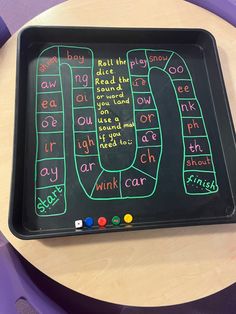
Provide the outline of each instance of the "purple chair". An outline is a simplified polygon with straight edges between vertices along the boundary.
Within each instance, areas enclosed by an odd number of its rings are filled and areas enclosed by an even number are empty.
[[[4,43],[9,39],[11,35],[9,31],[7,26],[1,17],[0,15],[0,49]]]
[[[35,16],[48,9],[67,0],[63,0],[22,0],[18,0],[10,1],[0,0],[0,47],[10,38],[11,34],[15,33],[20,27]],[[17,14],[14,13],[17,12]]]
[[[5,239],[0,233],[0,314],[52,314],[62,314],[67,313],[74,314],[101,314],[105,313],[114,314],[120,314],[124,306],[97,300],[78,293],[67,288],[59,284],[42,273],[34,267],[19,254]]]
[[[227,288],[207,297],[194,301],[176,305],[157,307],[134,307],[110,303],[97,300],[75,292],[55,282],[39,271],[35,268],[14,250],[12,246],[2,237],[0,232],[0,314],[9,314],[59,314],[63,313],[78,314],[104,314],[102,313],[116,314],[192,314],[196,313],[201,314],[220,314],[224,313],[231,314],[235,314],[235,305],[236,283]]]
[[[216,14],[226,20],[233,25],[236,26],[236,0],[186,0],[189,2],[193,3],[202,7]]]
[[[0,234],[0,313],[12,313],[10,314],[19,313],[39,313],[62,314],[66,312],[54,302],[43,292],[35,285],[27,274],[22,264],[21,263],[17,254],[11,246]]]

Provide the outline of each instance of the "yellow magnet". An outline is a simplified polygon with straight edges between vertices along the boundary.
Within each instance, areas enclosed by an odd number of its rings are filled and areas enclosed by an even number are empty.
[[[133,216],[130,214],[125,214],[124,217],[124,222],[128,224],[132,222],[133,220]]]

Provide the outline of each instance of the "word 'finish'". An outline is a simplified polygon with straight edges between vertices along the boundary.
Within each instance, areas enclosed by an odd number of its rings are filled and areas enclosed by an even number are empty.
[[[35,190],[35,205],[36,213],[43,216],[58,215],[65,213],[67,209],[67,187],[66,170],[68,166],[66,158],[65,113],[65,95],[63,91],[63,74],[60,67],[66,64],[69,68],[70,73],[72,122],[74,162],[79,183],[87,197],[97,200],[105,200],[149,197],[156,191],[159,169],[161,162],[163,147],[162,131],[157,104],[150,81],[150,72],[157,67],[167,74],[174,89],[182,128],[183,156],[182,181],[186,194],[195,195],[203,195],[217,192],[218,188],[210,144],[201,107],[195,93],[191,75],[185,62],[179,55],[172,51],[143,49],[128,50],[126,59],[120,57],[107,59],[95,59],[91,49],[83,47],[52,46],[42,52],[38,60],[36,115],[37,149],[36,153],[35,172],[36,183]],[[126,69],[127,75],[119,75],[119,67],[124,74]],[[88,174],[92,176],[90,180],[85,180]],[[126,117],[122,117],[121,111],[126,112]]]

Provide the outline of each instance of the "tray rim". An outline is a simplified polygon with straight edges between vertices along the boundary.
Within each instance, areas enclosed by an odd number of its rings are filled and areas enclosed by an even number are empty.
[[[234,148],[236,148],[236,137],[235,130],[224,81],[223,74],[215,38],[212,33],[205,29],[201,28],[153,28],[131,27],[109,27],[77,26],[60,26],[48,25],[44,26],[38,25],[24,27],[18,34],[17,39],[16,81],[15,104],[14,133],[13,148],[12,168],[10,194],[10,202],[8,220],[8,225],[11,232],[20,239],[25,240],[46,238],[53,237],[69,236],[104,233],[111,232],[140,230],[171,227],[177,227],[182,226],[189,227],[199,225],[204,225],[219,224],[232,223],[236,222],[236,191],[232,191],[231,186],[231,181],[229,176],[230,189],[234,204],[234,210],[231,215],[222,217],[215,217],[205,218],[203,222],[200,218],[185,220],[174,220],[167,222],[154,223],[147,226],[137,225],[130,228],[117,227],[112,229],[108,228],[103,230],[99,229],[83,229],[83,233],[75,229],[72,231],[59,231],[64,229],[57,229],[56,233],[54,229],[44,231],[40,233],[39,231],[31,231],[28,233],[22,233],[16,230],[13,223],[14,211],[14,206],[13,202],[16,191],[16,186],[14,179],[16,175],[17,169],[16,165],[17,161],[17,149],[19,140],[19,136],[17,134],[19,122],[18,116],[20,104],[20,92],[19,85],[21,54],[21,45],[22,38],[28,31],[37,30],[62,30],[73,31],[78,30],[83,31],[87,30],[114,31],[131,32],[129,31],[138,32],[136,31],[149,32],[151,31],[156,32],[199,32],[206,35],[211,42],[211,45],[214,51],[214,55],[217,65],[217,69],[225,102],[224,104],[227,112],[227,118],[229,122],[229,126],[232,136],[231,140],[234,140]],[[226,165],[227,173],[228,171],[228,165]]]

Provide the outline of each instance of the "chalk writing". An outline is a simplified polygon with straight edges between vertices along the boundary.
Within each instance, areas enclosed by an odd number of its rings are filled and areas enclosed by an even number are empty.
[[[137,97],[136,85],[138,79],[143,87],[148,80],[150,73],[154,67],[163,70],[169,76],[172,85],[175,91],[176,99],[179,108],[182,130],[182,137],[184,148],[183,167],[182,171],[183,183],[186,194],[190,194],[198,195],[214,193],[218,191],[218,187],[214,165],[212,157],[211,147],[202,113],[202,110],[196,95],[191,75],[183,58],[173,51],[163,50],[141,49],[137,49],[127,52],[127,61],[129,65],[131,82],[133,86],[134,102],[140,105],[140,111],[145,108],[144,102],[148,105],[151,104],[150,97],[146,91]],[[153,112],[146,109],[144,114],[139,111],[136,117],[141,128],[142,123],[151,125],[152,121],[160,127],[158,119]],[[140,154],[140,160],[142,164],[153,160],[149,154]],[[141,145],[148,144],[147,138],[142,133],[142,138]],[[160,130],[160,139],[159,143],[162,147],[161,134],[161,127]]]
[[[150,77],[152,70],[157,68],[165,72],[168,76],[175,93],[182,130],[183,156],[182,177],[185,193],[192,195],[203,195],[217,192],[218,188],[211,147],[201,107],[197,97],[190,72],[183,58],[173,51],[168,50],[140,49],[135,49],[107,58],[102,55],[94,56],[93,51],[88,47],[66,46],[57,45],[47,48],[40,54],[37,64],[35,124],[36,130],[35,192],[35,209],[37,215],[42,216],[63,215],[67,210],[67,185],[66,172],[67,164],[65,147],[66,143],[65,124],[65,97],[70,97],[71,102],[73,145],[73,154],[77,178],[84,192],[88,198],[98,200],[106,200],[150,197],[156,191],[163,150],[162,127],[158,110],[158,99],[154,95]],[[69,77],[65,93],[62,81],[63,74],[60,68],[67,65]]]

